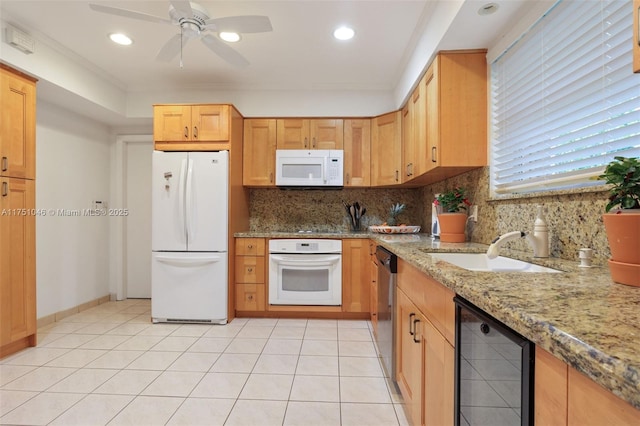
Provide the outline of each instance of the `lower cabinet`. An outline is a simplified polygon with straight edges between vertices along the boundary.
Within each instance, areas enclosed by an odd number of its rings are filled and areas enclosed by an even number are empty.
[[[538,346],[536,350],[535,385],[535,421],[536,425],[582,426],[621,425],[640,425],[640,411],[635,408],[572,367],[552,355]]]
[[[236,311],[243,311],[264,312],[266,309],[266,290],[265,271],[266,267],[265,246],[265,240],[262,238],[237,238],[236,243],[235,270],[235,307]]]
[[[377,246],[375,242],[369,239],[369,255],[370,261],[369,265],[370,279],[370,319],[374,336],[377,336],[378,330],[378,264],[376,254],[376,250]]]
[[[16,352],[27,347],[36,345],[37,318],[36,313],[35,226],[35,214],[29,214],[35,207],[35,184],[33,180],[2,177],[0,181],[0,209],[3,213],[0,217],[0,284],[0,358]]]
[[[445,313],[453,310],[453,292],[436,282],[399,258],[398,265],[398,286],[396,306],[396,331],[398,338],[396,344],[396,378],[405,403],[407,418],[412,425],[454,425],[454,347],[447,337],[448,331],[454,328],[454,317]],[[433,302],[443,309],[437,311],[443,315],[430,313]]]
[[[369,239],[343,239],[342,244],[342,312],[370,313],[370,278],[369,267],[370,263],[369,246]]]

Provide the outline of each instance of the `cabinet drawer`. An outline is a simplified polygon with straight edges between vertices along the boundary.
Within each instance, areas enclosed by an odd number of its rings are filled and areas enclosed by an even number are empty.
[[[236,241],[236,255],[243,256],[264,256],[265,252],[265,240],[262,238],[237,238]]]
[[[235,291],[236,295],[235,306],[237,311],[265,311],[265,286],[262,284],[236,284]]]
[[[264,257],[260,256],[240,256],[236,258],[235,273],[236,283],[264,283],[265,271]]]
[[[454,292],[444,286],[406,262],[398,260],[398,287],[403,290],[416,305],[419,310],[423,312],[426,316],[449,342],[450,344],[454,345],[455,323],[455,306],[453,300]]]

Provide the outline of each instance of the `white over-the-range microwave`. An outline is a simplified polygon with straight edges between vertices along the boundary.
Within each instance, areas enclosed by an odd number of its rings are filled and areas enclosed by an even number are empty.
[[[283,187],[335,187],[333,188],[343,187],[343,150],[276,150],[276,185]]]

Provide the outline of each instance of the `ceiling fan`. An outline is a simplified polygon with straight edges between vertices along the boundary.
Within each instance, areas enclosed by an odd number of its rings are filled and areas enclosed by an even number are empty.
[[[232,65],[240,67],[248,66],[249,62],[241,54],[214,35],[205,33],[209,31],[220,33],[225,32],[238,33],[255,33],[272,31],[271,22],[267,16],[249,15],[218,18],[211,18],[207,10],[199,4],[185,0],[171,0],[169,8],[169,19],[159,17],[139,12],[92,3],[88,6],[95,11],[141,20],[157,23],[162,23],[179,26],[181,32],[173,36],[160,50],[157,56],[158,60],[169,62],[180,53],[182,67],[182,48],[190,38],[200,38],[204,45],[220,57]]]

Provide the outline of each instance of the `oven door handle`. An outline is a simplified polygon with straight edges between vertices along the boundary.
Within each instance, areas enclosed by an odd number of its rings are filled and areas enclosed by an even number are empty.
[[[296,256],[284,256],[276,254],[271,254],[270,258],[275,261],[279,264],[283,265],[298,266],[303,265],[311,267],[322,266],[329,266],[333,264],[341,259],[341,255],[321,255],[321,258],[315,260],[308,257],[304,259],[296,259]],[[316,255],[314,256],[320,257],[320,255]]]

